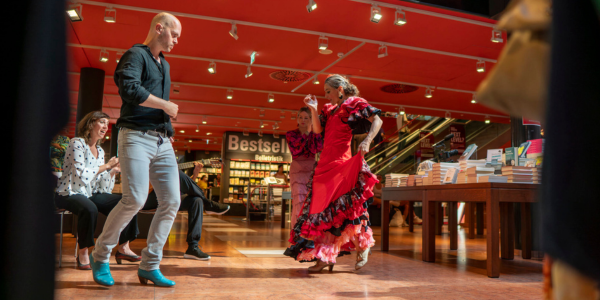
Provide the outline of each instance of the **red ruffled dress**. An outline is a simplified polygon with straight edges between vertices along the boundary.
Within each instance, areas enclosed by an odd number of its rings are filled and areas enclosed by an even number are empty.
[[[308,193],[307,184],[311,178],[312,172],[315,167],[315,155],[323,150],[323,140],[321,134],[317,134],[310,132],[307,134],[302,134],[299,129],[286,132],[286,140],[293,158],[290,168],[290,182],[292,197],[291,228],[296,224],[297,218],[301,211],[305,199]]]
[[[351,157],[351,148],[352,130],[356,128],[369,128],[371,123],[367,120],[374,114],[380,114],[380,110],[370,106],[366,100],[358,97],[351,97],[339,106],[326,104],[319,115],[324,137],[324,145],[319,161],[307,186],[309,191],[298,219],[290,233],[290,246],[284,254],[302,262],[321,260],[327,263],[336,263],[336,257],[347,254],[355,248],[352,241],[357,239],[361,248],[365,249],[373,246],[374,242],[367,212],[368,204],[367,200],[373,196],[372,190],[377,180],[360,154]]]

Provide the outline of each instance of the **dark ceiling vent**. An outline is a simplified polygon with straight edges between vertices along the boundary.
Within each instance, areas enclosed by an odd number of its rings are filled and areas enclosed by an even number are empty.
[[[383,86],[380,88],[383,92],[397,94],[408,93],[416,91],[419,88],[416,86],[407,85],[399,84],[391,84]]]
[[[300,82],[305,80],[311,77],[313,74],[306,72],[299,72],[295,71],[281,70],[282,71],[277,71],[270,74],[270,77],[275,80],[282,81],[286,83],[289,82]]]

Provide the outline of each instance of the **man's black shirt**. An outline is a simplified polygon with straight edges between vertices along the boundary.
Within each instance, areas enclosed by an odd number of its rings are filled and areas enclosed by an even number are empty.
[[[140,104],[147,100],[150,94],[167,101],[169,100],[170,87],[171,83],[170,78],[170,68],[162,53],[159,54],[160,59],[160,63],[155,60],[148,46],[141,44],[136,44],[122,55],[114,74],[114,81],[118,88],[122,101],[120,117],[117,121],[117,127],[123,127],[136,130],[144,131],[148,130],[167,131],[168,136],[173,136],[173,130],[169,116],[161,109],[157,109],[141,106]]]

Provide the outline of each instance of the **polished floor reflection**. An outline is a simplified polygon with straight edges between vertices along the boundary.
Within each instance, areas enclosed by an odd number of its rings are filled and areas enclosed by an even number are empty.
[[[63,250],[63,267],[57,270],[56,299],[287,299],[527,299],[542,299],[542,263],[538,260],[523,260],[516,253],[513,261],[502,260],[501,277],[493,279],[486,276],[486,241],[483,236],[473,240],[466,239],[464,229],[459,231],[459,250],[450,251],[447,231],[436,239],[437,255],[435,264],[421,261],[421,227],[417,225],[414,233],[410,233],[407,228],[391,228],[390,252],[380,252],[379,227],[374,228],[376,243],[367,265],[359,271],[354,271],[355,255],[341,257],[332,272],[310,273],[305,269],[312,264],[300,264],[277,253],[286,247],[290,229],[280,229],[280,222],[244,222],[241,217],[218,217],[206,216],[201,245],[202,249],[213,258],[209,261],[199,261],[183,259],[183,254],[186,249],[187,214],[179,214],[166,244],[161,269],[163,274],[177,283],[174,289],[140,285],[136,274],[138,263],[126,263],[118,266],[111,256],[111,268],[116,284],[110,288],[99,286],[93,282],[91,272],[76,270],[73,254],[75,239],[69,234],[65,234]],[[131,248],[138,254],[144,246],[146,239],[133,241]]]

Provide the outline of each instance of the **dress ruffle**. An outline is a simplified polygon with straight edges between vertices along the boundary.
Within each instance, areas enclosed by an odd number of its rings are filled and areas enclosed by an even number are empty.
[[[336,262],[336,257],[344,255],[355,249],[353,241],[357,238],[361,248],[365,249],[373,246],[375,242],[373,236],[368,217],[367,208],[369,204],[369,199],[373,196],[372,187],[376,181],[375,177],[370,171],[368,166],[364,161],[355,185],[348,193],[344,194],[333,201],[321,212],[313,214],[309,214],[312,197],[312,177],[307,185],[309,192],[304,203],[301,214],[291,232],[289,241],[292,245],[283,253],[301,262],[313,261],[319,259],[325,262]]]

